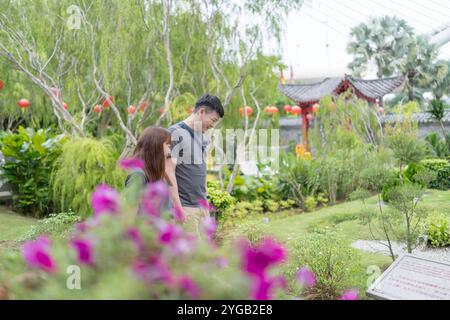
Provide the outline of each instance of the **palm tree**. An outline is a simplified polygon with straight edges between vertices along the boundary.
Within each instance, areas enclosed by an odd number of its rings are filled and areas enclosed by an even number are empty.
[[[416,87],[428,89],[431,83],[435,82],[439,83],[444,78],[447,73],[447,65],[440,60],[437,60],[438,55],[438,51],[436,46],[429,43],[428,39],[423,36],[412,37],[412,41],[407,45],[408,51],[404,58],[400,60],[400,62],[397,66],[397,73],[404,74],[407,78],[406,87],[408,94],[408,100],[411,101],[415,100],[414,89]]]
[[[450,93],[450,60],[446,61],[439,60],[437,63],[438,67],[430,73],[436,75],[436,76],[432,78],[429,84],[430,89],[431,89],[436,100],[440,100],[443,96]]]
[[[414,37],[413,29],[408,25],[406,21],[395,17],[385,16],[372,18],[366,23],[362,23],[353,28],[350,33],[351,39],[347,46],[348,53],[353,55],[354,59],[348,66],[354,75],[359,76],[366,70],[371,63],[377,65],[377,77],[380,78],[392,75],[398,67]]]

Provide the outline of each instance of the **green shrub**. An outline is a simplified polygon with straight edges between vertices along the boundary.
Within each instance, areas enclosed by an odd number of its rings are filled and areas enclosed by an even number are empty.
[[[215,213],[218,218],[230,205],[232,205],[236,200],[228,192],[221,190],[220,185],[218,181],[208,181],[207,186],[208,200],[216,209]]]
[[[273,213],[278,211],[280,207],[280,203],[278,201],[270,199],[267,199],[263,201],[264,210]]]
[[[47,218],[40,220],[38,224],[31,227],[29,231],[25,234],[22,240],[34,239],[43,234],[54,236],[61,238],[67,238],[72,231],[72,228],[74,224],[81,221],[81,218],[75,213],[71,211],[62,213],[54,214],[50,214]]]
[[[240,223],[244,219],[254,215],[263,213],[264,210],[262,201],[257,200],[252,202],[244,201],[240,201],[235,203],[226,209],[220,217],[219,215],[219,221],[222,227],[226,229],[234,226]]]
[[[247,238],[252,245],[255,245],[259,243],[263,238],[267,236],[268,229],[264,224],[258,223],[247,223],[240,229],[240,233],[246,238]]]
[[[306,294],[309,299],[335,299],[339,297],[344,289],[352,285],[351,278],[359,266],[359,256],[355,250],[350,247],[349,244],[332,231],[326,231],[312,234],[294,244],[290,257],[289,266],[286,270],[286,276],[291,279],[295,278],[295,274],[300,266],[308,266],[313,271],[316,276],[316,286],[307,290]]]
[[[442,214],[432,214],[428,216],[425,225],[425,231],[427,238],[428,244],[434,247],[441,247],[450,245],[450,222],[448,217]]]
[[[5,159],[1,174],[13,187],[13,204],[16,210],[36,216],[43,216],[51,210],[52,204],[49,198],[49,182],[52,168],[56,158],[61,153],[61,146],[64,140],[64,135],[53,135],[49,129],[45,130],[41,129],[37,131],[31,128],[27,128],[19,127],[18,132],[14,133],[10,131],[4,132],[0,135],[0,141],[1,151]]]
[[[71,210],[78,213],[83,217],[89,216],[91,212],[90,205],[90,195],[98,184],[105,183],[111,186],[119,189],[123,189],[126,173],[117,166],[118,155],[112,145],[110,141],[104,140],[97,141],[91,138],[73,138],[65,144],[60,155],[55,164],[55,168],[52,173],[51,180],[52,197],[57,208],[60,212]]]
[[[315,210],[317,205],[317,202],[314,196],[307,196],[305,200],[305,204],[306,210],[310,212]]]
[[[422,161],[421,160],[421,165],[430,170],[437,173],[436,178],[429,183],[429,187],[435,189],[446,190],[450,189],[450,161],[443,159],[427,159]]]

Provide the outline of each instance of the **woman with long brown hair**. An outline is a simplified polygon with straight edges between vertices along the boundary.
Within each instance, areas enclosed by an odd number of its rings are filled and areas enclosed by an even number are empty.
[[[169,188],[169,197],[172,206],[181,207],[180,201],[176,187],[175,166],[172,160],[170,147],[171,143],[171,134],[167,129],[152,126],[145,129],[140,136],[134,152],[133,157],[140,159],[144,162],[144,168],[135,170],[127,176],[125,183],[126,189],[133,189],[132,193],[137,194],[144,189],[147,183],[162,181],[168,184]]]

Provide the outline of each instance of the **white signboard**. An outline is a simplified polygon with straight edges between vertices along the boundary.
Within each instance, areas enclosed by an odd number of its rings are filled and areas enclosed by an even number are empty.
[[[367,291],[367,295],[377,299],[400,300],[450,300],[450,264],[426,259],[409,254],[405,254],[397,259],[371,286]]]

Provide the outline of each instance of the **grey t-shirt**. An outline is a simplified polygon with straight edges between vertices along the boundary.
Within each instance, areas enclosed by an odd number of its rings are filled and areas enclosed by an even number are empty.
[[[207,172],[206,161],[206,153],[207,141],[205,140],[202,132],[196,132],[183,122],[180,122],[168,128],[172,135],[172,156],[177,158],[176,175],[179,195],[182,206],[189,207],[199,207],[198,199],[206,199],[207,195],[206,188],[206,176]]]

